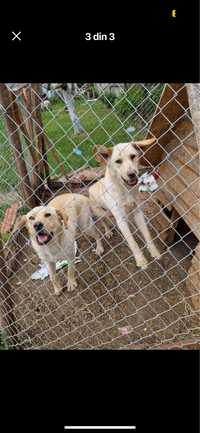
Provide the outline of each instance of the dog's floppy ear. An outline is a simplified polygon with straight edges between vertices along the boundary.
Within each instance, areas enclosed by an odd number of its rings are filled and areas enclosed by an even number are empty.
[[[156,139],[157,138],[149,138],[151,139],[146,139],[138,141],[136,141],[132,142],[133,146],[143,147],[151,145],[154,143],[155,143]]]
[[[20,216],[17,218],[12,231],[14,232],[12,233],[16,232],[16,231],[21,229],[26,226],[27,220],[27,219],[26,215],[22,215],[24,216]]]
[[[106,146],[100,145],[95,145],[93,149],[94,158],[99,162],[104,164],[108,164],[107,163],[112,154],[113,149],[111,148],[107,148]]]
[[[60,210],[56,209],[56,212],[58,216],[61,221],[62,222],[64,223],[64,227],[67,228],[68,224],[68,217],[65,213]]]

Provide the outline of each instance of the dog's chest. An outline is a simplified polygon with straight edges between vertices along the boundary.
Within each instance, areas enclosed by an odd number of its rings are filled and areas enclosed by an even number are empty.
[[[44,252],[43,250],[42,253],[41,259],[42,259],[47,262],[51,261],[52,262],[65,259],[66,257],[66,245],[62,245],[57,244],[52,246],[48,249],[47,247],[44,248]]]
[[[132,191],[127,191],[127,189],[125,188],[120,188],[112,187],[112,188],[106,190],[106,201],[108,208],[110,208],[114,206],[121,207],[131,208],[135,207],[136,203],[136,198]]]

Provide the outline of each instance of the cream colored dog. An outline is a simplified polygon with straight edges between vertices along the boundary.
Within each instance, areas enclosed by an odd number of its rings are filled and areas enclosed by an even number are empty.
[[[107,148],[103,146],[95,147],[95,156],[98,162],[106,164],[106,170],[104,178],[97,182],[89,188],[89,195],[92,207],[96,215],[100,217],[106,217],[110,212],[114,217],[117,224],[128,244],[135,258],[137,266],[143,268],[147,267],[147,261],[138,245],[132,235],[128,224],[127,207],[132,207],[135,205],[136,209],[134,213],[134,219],[145,240],[151,256],[155,258],[159,257],[160,253],[152,241],[151,235],[146,224],[144,216],[137,202],[137,188],[139,168],[139,163],[142,153],[140,149],[145,146],[153,144],[156,139],[147,139],[141,141],[117,144],[112,148]],[[105,222],[103,222],[107,235],[110,236],[110,232],[109,228]]]
[[[89,236],[93,237],[96,241],[96,254],[101,255],[103,251],[103,247],[98,233],[93,220],[89,200],[88,198],[79,194],[61,194],[50,201],[47,206],[38,206],[33,209],[26,215],[20,218],[15,228],[16,229],[26,225],[29,233],[32,245],[42,262],[47,264],[49,273],[56,295],[59,295],[63,289],[56,271],[56,262],[59,260],[67,259],[69,263],[68,268],[68,290],[71,291],[77,286],[74,267],[75,255],[75,242],[78,232],[84,232]]]

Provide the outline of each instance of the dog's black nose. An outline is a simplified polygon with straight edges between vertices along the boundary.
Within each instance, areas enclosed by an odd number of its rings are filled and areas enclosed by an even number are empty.
[[[34,226],[35,230],[38,232],[42,230],[43,228],[43,223],[39,222],[37,223],[35,223]]]

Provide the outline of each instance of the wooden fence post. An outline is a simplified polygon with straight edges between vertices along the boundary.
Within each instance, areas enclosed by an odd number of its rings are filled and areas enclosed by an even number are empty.
[[[15,323],[15,319],[13,311],[13,307],[12,290],[7,277],[7,273],[6,264],[5,260],[4,255],[2,240],[0,234],[0,325],[2,333],[8,338],[8,343],[11,347],[16,345],[18,343],[18,339],[17,335],[18,331],[17,327]]]
[[[191,302],[194,310],[199,311],[200,309],[200,241],[195,250],[195,254],[192,261],[188,274],[188,276],[186,284],[187,288],[191,294]],[[198,153],[200,150],[200,108],[199,110],[200,104],[200,83],[192,83],[187,85],[187,90],[191,115],[192,117],[193,124],[198,147]],[[199,173],[199,177],[198,190],[200,190],[200,170]]]

